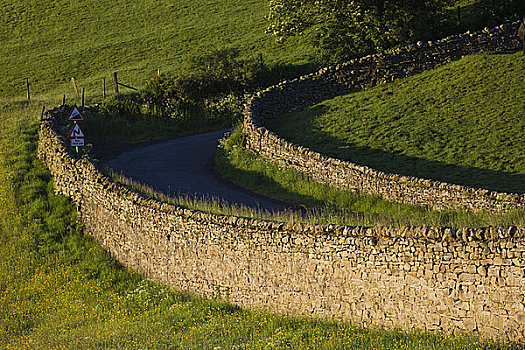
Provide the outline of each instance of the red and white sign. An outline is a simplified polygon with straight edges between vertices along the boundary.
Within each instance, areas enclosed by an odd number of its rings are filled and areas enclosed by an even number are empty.
[[[69,121],[75,121],[75,122],[79,121],[83,121],[85,120],[83,116],[77,106],[75,104],[72,109],[69,115],[68,120]]]
[[[72,139],[83,139],[86,137],[78,124],[75,124],[69,135],[69,138]]]

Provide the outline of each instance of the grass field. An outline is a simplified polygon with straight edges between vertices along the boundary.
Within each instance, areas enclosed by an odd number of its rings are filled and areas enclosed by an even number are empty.
[[[292,64],[310,63],[312,50],[299,38],[280,45],[265,32],[266,0],[207,1],[203,0],[159,1],[143,1],[123,0],[117,2],[88,0],[77,2],[67,0],[49,1],[31,0],[20,2],[1,0],[0,5],[0,66],[2,70],[0,93],[1,99],[25,96],[25,78],[29,78],[34,96],[42,95],[56,98],[55,105],[59,102],[63,93],[73,96],[70,78],[74,76],[80,88],[85,87],[89,98],[102,96],[102,77],[108,78],[108,91],[113,71],[118,71],[120,82],[139,87],[158,72],[175,72],[184,70],[185,60],[193,55],[226,46],[238,48],[248,56],[256,57],[261,53],[269,63]]]
[[[271,121],[268,127],[285,138],[324,154],[391,173],[398,173],[494,190],[521,193],[525,193],[525,157],[521,147],[525,141],[525,91],[522,84],[525,79],[525,56],[520,53],[502,55],[486,53],[465,58],[432,71],[367,90],[339,97]]]
[[[84,236],[73,203],[64,197],[53,195],[51,175],[35,155],[37,122],[43,105],[50,107],[60,103],[65,93],[69,104],[75,100],[70,78],[74,76],[80,89],[86,88],[86,103],[100,102],[102,93],[102,78],[106,77],[109,92],[113,72],[118,71],[121,82],[140,87],[157,72],[183,72],[187,57],[223,46],[237,47],[248,56],[262,55],[269,64],[287,64],[298,66],[312,63],[312,50],[303,38],[295,38],[281,45],[265,33],[266,0],[229,1],[183,0],[175,2],[166,0],[144,1],[120,0],[118,4],[106,0],[56,1],[31,0],[17,1],[0,0],[0,128],[0,348],[7,349],[383,349],[506,349],[512,346],[484,343],[468,338],[454,338],[423,333],[390,332],[316,320],[296,319],[242,310],[220,302],[197,299],[145,281],[137,275],[124,270],[89,237]],[[141,141],[150,134],[136,136],[128,130],[107,133]],[[126,120],[111,124],[102,122],[92,130],[100,130],[104,127],[121,127]],[[25,77],[31,85],[31,102],[25,101]],[[176,135],[182,131],[176,128],[163,136]],[[160,123],[153,128],[164,128]]]

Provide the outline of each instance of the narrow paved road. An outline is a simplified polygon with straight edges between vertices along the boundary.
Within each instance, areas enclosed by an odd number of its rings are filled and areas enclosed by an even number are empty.
[[[169,194],[183,193],[190,194],[196,194],[204,197],[208,196],[221,198],[230,203],[243,204],[249,207],[277,211],[285,209],[283,204],[266,199],[220,179],[212,174],[211,163],[217,147],[219,139],[223,137],[227,130],[220,130],[211,132],[179,138],[148,146],[124,153],[106,163],[108,167],[130,178],[149,185],[156,190]]]

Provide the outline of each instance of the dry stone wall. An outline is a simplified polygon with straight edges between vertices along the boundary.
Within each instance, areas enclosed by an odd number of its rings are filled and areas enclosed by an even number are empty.
[[[325,68],[315,73],[271,87],[261,92],[247,104],[243,128],[246,135],[247,148],[271,160],[281,162],[293,167],[321,183],[356,192],[376,195],[397,202],[423,205],[434,209],[451,209],[462,208],[472,211],[504,211],[525,206],[525,195],[496,192],[413,177],[386,173],[352,163],[331,158],[285,140],[264,127],[264,120],[311,105],[336,96],[367,88],[422,72],[471,54],[485,51],[508,52],[518,51],[521,43],[517,35],[518,22],[474,33],[467,33],[449,37],[433,42],[419,42],[415,45],[386,53],[368,56],[331,67]]]
[[[66,117],[68,110],[63,107],[50,111],[40,127],[38,154],[53,174],[55,192],[71,197],[75,201],[86,232],[92,235],[124,266],[138,271],[148,278],[191,293],[206,297],[222,297],[242,307],[259,308],[281,313],[350,321],[361,326],[371,325],[452,332],[473,332],[503,341],[525,342],[525,227],[496,227],[454,230],[436,227],[358,227],[274,222],[210,214],[177,207],[142,197],[105,177],[92,163],[85,159],[75,159],[67,150],[64,138],[58,135],[53,120]]]

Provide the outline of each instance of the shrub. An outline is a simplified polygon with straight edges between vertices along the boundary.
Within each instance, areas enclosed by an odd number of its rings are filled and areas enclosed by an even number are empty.
[[[446,19],[447,7],[452,3],[448,0],[430,0],[426,1],[412,0],[397,1],[379,0],[346,1],[342,0],[271,0],[269,4],[269,13],[267,17],[269,21],[268,31],[282,38],[287,36],[300,35],[310,35],[319,52],[326,62],[340,62],[350,58],[385,49],[417,40],[427,40],[440,34],[443,20]]]
[[[147,108],[148,113],[157,116],[169,117],[176,119],[187,119],[193,101],[187,97],[184,88],[184,84],[181,84],[181,79],[175,79],[162,75],[154,78],[148,81],[141,93],[141,99],[143,103]]]
[[[242,121],[243,116],[242,112],[244,107],[243,104],[246,98],[245,94],[242,96],[231,93],[221,97],[211,98],[204,101],[204,109],[208,114],[211,119],[221,119],[231,126],[236,124]]]
[[[275,66],[271,68],[265,64],[261,54],[256,58],[241,58],[239,50],[232,48],[222,48],[208,51],[202,54],[188,58],[185,65],[185,73],[177,75],[159,75],[149,80],[139,94],[127,95],[121,95],[109,99],[100,106],[101,111],[111,115],[120,115],[128,117],[154,117],[169,118],[183,121],[189,125],[206,123],[214,127],[227,126],[232,126],[242,119],[243,102],[250,93],[275,83],[284,78],[288,79],[314,70],[313,65],[303,66]]]
[[[136,93],[131,95],[118,95],[111,97],[102,103],[99,107],[101,111],[109,115],[114,116],[118,115],[130,117],[134,117],[138,116],[142,114],[139,102],[137,103],[138,99]]]

